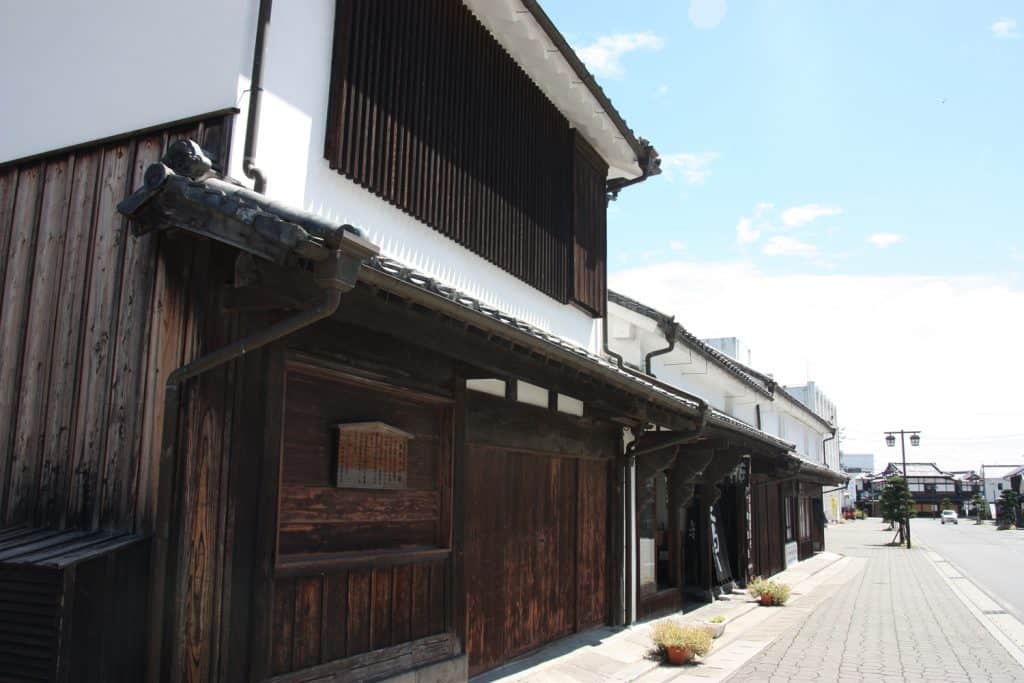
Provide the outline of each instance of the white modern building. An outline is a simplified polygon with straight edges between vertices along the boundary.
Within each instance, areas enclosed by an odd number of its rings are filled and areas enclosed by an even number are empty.
[[[851,473],[864,474],[870,474],[874,473],[874,466],[875,456],[871,453],[850,453],[842,452],[840,455],[840,464],[843,471]]]
[[[1011,488],[1011,476],[1021,468],[1021,464],[983,464],[980,469],[980,475],[983,481],[983,495],[987,503],[995,504],[999,499],[1003,491]]]
[[[821,389],[815,382],[810,381],[803,385],[787,386],[785,390],[818,416],[836,428],[838,424],[835,404]],[[826,467],[841,472],[840,449],[839,440],[825,435],[822,439],[822,462]],[[830,487],[823,495],[825,511],[831,521],[836,521],[840,517],[842,509],[846,503],[844,499],[844,491]]]

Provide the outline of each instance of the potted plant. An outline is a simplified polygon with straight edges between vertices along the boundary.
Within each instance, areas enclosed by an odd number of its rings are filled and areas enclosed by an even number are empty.
[[[694,656],[704,656],[711,649],[712,637],[710,630],[702,626],[682,625],[670,620],[664,620],[655,624],[652,634],[652,638],[658,650],[670,664],[678,666],[691,661]]]
[[[763,579],[757,577],[748,584],[748,591],[750,595],[759,601],[762,606],[779,606],[784,605],[789,598],[791,593],[791,589],[787,584]]]
[[[768,598],[769,602],[765,602],[765,596],[769,595],[768,592],[768,582],[760,577],[754,577],[747,583],[747,591],[753,598],[760,601],[762,605],[770,604],[770,597]]]
[[[723,615],[716,615],[706,620],[702,625],[710,631],[714,640],[724,634],[726,619]]]
[[[770,587],[771,603],[772,605],[781,606],[787,602],[791,594],[791,589],[789,585],[781,582],[768,582],[772,585]]]

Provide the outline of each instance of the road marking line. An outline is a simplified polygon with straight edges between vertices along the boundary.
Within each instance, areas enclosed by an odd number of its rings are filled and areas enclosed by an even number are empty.
[[[1024,623],[1007,613],[966,576],[951,577],[942,571],[935,558],[939,558],[939,555],[922,544],[918,544],[925,550],[924,555],[942,579],[964,605],[1021,666],[1024,666]],[[967,595],[968,591],[975,594],[974,599],[986,603],[986,609],[982,609]],[[962,581],[953,581],[954,578],[965,579]],[[998,612],[988,606],[993,605]]]

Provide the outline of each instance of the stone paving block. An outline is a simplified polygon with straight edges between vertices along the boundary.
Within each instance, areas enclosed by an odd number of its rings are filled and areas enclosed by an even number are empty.
[[[982,627],[952,591],[922,551],[878,546],[878,524],[863,522],[829,531],[829,545],[862,562],[860,571],[853,575],[830,577],[806,595],[784,619],[773,620],[776,626],[785,621],[788,630],[726,680],[733,681],[762,681],[777,678],[883,682],[910,680],[943,681],[993,680],[998,677],[1024,682],[1024,669]]]

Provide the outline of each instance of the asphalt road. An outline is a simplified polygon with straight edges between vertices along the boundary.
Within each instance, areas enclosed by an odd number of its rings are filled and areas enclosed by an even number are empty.
[[[911,535],[914,545],[922,544],[940,555],[1019,620],[1024,621],[1024,531],[998,531],[990,522],[977,526],[973,520],[961,519],[957,525],[948,524],[943,525],[937,520],[917,518],[912,520]]]

